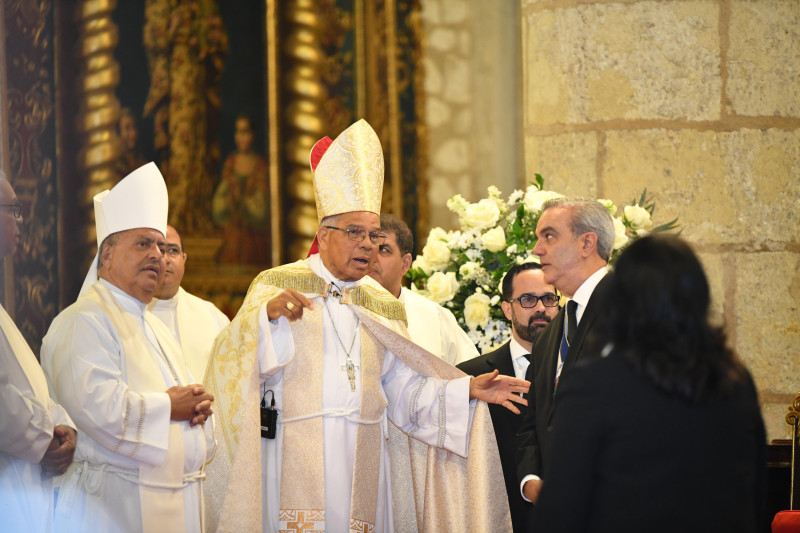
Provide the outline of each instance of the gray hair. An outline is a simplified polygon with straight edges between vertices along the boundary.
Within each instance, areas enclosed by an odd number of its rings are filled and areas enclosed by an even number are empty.
[[[561,197],[548,200],[542,205],[542,212],[554,207],[563,207],[571,209],[570,229],[575,237],[591,232],[597,234],[597,252],[602,259],[608,262],[611,256],[615,239],[615,231],[612,217],[606,208],[599,201],[575,197]]]
[[[118,243],[121,232],[116,232],[110,234],[104,238],[98,250],[97,265],[98,270],[103,266],[102,259],[103,250],[107,243],[111,248]]]

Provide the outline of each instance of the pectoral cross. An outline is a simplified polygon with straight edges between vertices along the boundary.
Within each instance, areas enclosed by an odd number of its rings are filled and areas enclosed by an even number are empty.
[[[346,371],[347,373],[351,388],[351,392],[356,390],[355,385],[355,370],[359,368],[357,365],[354,365],[353,361],[348,357],[345,364],[341,368],[342,371]]]

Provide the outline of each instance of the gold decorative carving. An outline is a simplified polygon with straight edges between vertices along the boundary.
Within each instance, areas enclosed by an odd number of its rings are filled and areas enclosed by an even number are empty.
[[[286,148],[287,174],[286,189],[291,205],[287,219],[289,236],[288,260],[304,258],[317,231],[317,219],[311,172],[309,165],[309,153],[315,142],[326,134],[322,119],[324,115],[323,106],[327,96],[321,73],[324,61],[319,39],[323,23],[319,16],[319,9],[316,0],[294,0],[285,4],[285,19],[288,25],[283,45],[289,68],[286,77]]]
[[[115,165],[121,154],[121,147],[116,131],[116,124],[119,118],[120,105],[114,92],[119,80],[119,67],[113,55],[118,39],[117,29],[111,17],[116,4],[115,0],[83,0],[76,7],[75,17],[78,28],[78,62],[80,71],[78,78],[78,109],[77,130],[82,139],[83,148],[78,156],[78,167],[84,178],[82,187],[78,196],[81,211],[88,214],[83,240],[89,257],[96,246],[96,236],[93,213],[93,195],[113,187],[118,177]]]

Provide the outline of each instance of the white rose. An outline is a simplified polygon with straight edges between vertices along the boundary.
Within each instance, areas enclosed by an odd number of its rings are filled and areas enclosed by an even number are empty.
[[[609,213],[611,216],[615,215],[617,211],[617,207],[615,205],[611,200],[605,199],[598,199],[597,201],[603,205]]]
[[[486,248],[491,252],[495,253],[505,249],[506,245],[506,240],[503,228],[501,227],[496,227],[483,234],[481,241]]]
[[[528,212],[537,212],[541,211],[542,205],[548,200],[554,198],[563,197],[563,195],[554,191],[540,190],[533,186],[529,186],[523,198],[523,202]]]
[[[427,279],[426,288],[428,294],[428,298],[438,304],[442,304],[451,300],[459,288],[455,273],[451,272],[444,273],[442,272],[436,272]]]
[[[632,229],[636,230],[641,228],[645,229],[649,228],[652,224],[650,217],[650,213],[645,209],[638,205],[624,207],[624,217],[630,224]]]
[[[467,325],[470,330],[475,330],[479,327],[484,327],[488,324],[490,317],[490,298],[485,294],[481,293],[477,293],[466,298],[464,305],[464,317]]]
[[[629,239],[626,233],[626,227],[620,218],[613,217],[613,221],[615,232],[615,239],[613,247],[616,250],[621,248],[627,243]]]
[[[495,225],[500,216],[500,211],[495,201],[491,199],[483,199],[476,203],[467,205],[464,214],[461,219],[461,224],[469,228],[477,228],[482,229],[491,227]]]
[[[412,268],[421,268],[426,275],[430,276],[433,271],[433,269],[426,259],[421,255],[416,257],[412,263]]]
[[[447,244],[439,240],[429,240],[423,249],[422,254],[431,268],[435,270],[439,270],[445,268],[450,262],[451,253]]]
[[[448,240],[449,237],[447,232],[440,227],[435,227],[430,230],[426,243],[434,241],[441,241]]]
[[[506,249],[506,254],[508,255],[512,255],[517,253],[518,246],[516,243],[511,245]]]

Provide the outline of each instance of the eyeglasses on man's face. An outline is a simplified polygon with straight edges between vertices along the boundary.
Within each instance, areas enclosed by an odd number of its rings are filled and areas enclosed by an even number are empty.
[[[532,294],[524,294],[516,298],[509,300],[509,303],[518,302],[522,308],[532,308],[536,306],[539,301],[541,301],[544,307],[554,307],[558,306],[560,298],[558,295],[552,293],[548,293],[541,296],[537,296]]]
[[[13,214],[16,219],[19,219],[21,216],[21,212],[22,206],[21,202],[17,201],[13,202],[15,203],[7,204],[0,204],[0,207],[8,207],[13,209]]]
[[[339,228],[339,227],[324,225],[325,228],[346,232],[350,240],[356,242],[362,242],[369,235],[370,242],[375,245],[381,245],[385,243],[387,236],[386,234],[377,231],[367,232],[366,230],[359,228]]]

